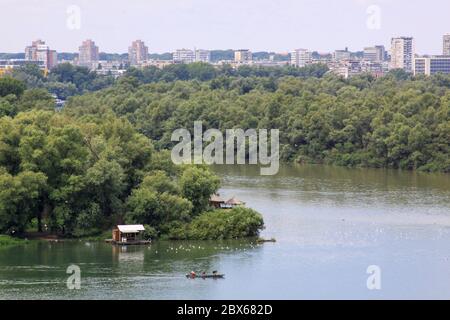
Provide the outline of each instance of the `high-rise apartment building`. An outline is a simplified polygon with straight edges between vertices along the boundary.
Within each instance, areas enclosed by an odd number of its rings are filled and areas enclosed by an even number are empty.
[[[211,56],[210,51],[201,49],[197,49],[195,52],[195,60],[196,62],[200,62],[209,63],[211,60]]]
[[[443,55],[448,56],[450,56],[450,34],[447,34],[443,36]]]
[[[177,49],[173,54],[173,61],[176,63],[191,63],[195,61],[195,58],[196,56],[194,51],[189,49]]]
[[[377,49],[377,62],[381,62],[386,61],[386,56],[387,54],[386,49],[384,45],[378,45],[374,47]]]
[[[148,60],[148,48],[143,41],[139,40],[135,40],[137,41],[133,41],[131,45],[128,49],[128,59],[131,66],[139,65],[143,63]]]
[[[44,67],[48,70],[52,69],[53,67],[57,65],[57,52],[54,50],[50,50],[49,46],[45,44],[45,42],[41,40],[32,41],[32,45],[25,48],[25,59],[31,61],[43,61]]]
[[[251,51],[247,49],[239,49],[234,52],[234,61],[237,63],[247,63],[252,61],[253,60],[253,56]]]
[[[391,45],[391,56],[390,69],[402,69],[408,72],[413,72],[413,60],[415,55],[415,51],[414,40],[412,37],[399,37],[397,38],[392,38]]]
[[[443,74],[450,74],[450,56],[433,56],[429,57],[416,57],[414,60],[414,75],[419,75],[421,74],[430,76],[431,75],[442,73]]]
[[[37,50],[38,46],[46,45],[45,44],[45,42],[39,39],[37,40],[32,42],[32,45],[25,48],[25,59],[31,61],[37,61]]]
[[[312,62],[312,52],[306,49],[297,49],[292,52],[291,53],[291,65],[298,67],[304,67]]]
[[[98,62],[99,58],[99,50],[98,46],[96,46],[94,41],[87,39],[89,40],[85,40],[79,48],[79,54],[78,63],[80,66],[84,66],[90,68],[95,67]]]

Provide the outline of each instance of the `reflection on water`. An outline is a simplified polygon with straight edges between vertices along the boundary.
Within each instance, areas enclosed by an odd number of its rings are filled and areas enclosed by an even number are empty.
[[[0,298],[35,298],[39,299],[54,298],[98,298],[144,299],[181,298],[185,294],[189,295],[192,286],[184,275],[192,270],[201,271],[211,271],[220,266],[220,260],[229,255],[240,254],[244,256],[246,251],[258,251],[258,245],[250,240],[235,240],[231,241],[163,241],[144,246],[113,246],[107,243],[71,241],[56,243],[35,242],[25,246],[5,248],[0,251]],[[66,290],[66,268],[73,263],[80,267],[82,279],[82,290]],[[208,284],[193,279],[194,287],[206,288]],[[36,262],[46,261],[44,266]]]
[[[250,166],[222,166],[214,168],[223,180],[222,196],[229,197],[235,195],[263,214],[267,227],[263,233],[264,238],[275,237],[278,242],[258,245],[249,240],[213,242],[159,242],[146,246],[114,247],[105,243],[81,242],[47,243],[34,243],[24,246],[0,249],[0,298],[20,298],[169,299],[242,299],[363,298],[450,298],[450,175],[366,169],[352,169],[316,166],[283,166],[277,176],[259,176],[259,168]],[[72,263],[81,266],[82,290],[72,291],[66,289],[66,268]],[[366,286],[368,265],[379,265],[382,271],[382,291],[369,291]],[[192,270],[201,271],[219,270],[227,275],[223,280],[185,279],[184,274]]]

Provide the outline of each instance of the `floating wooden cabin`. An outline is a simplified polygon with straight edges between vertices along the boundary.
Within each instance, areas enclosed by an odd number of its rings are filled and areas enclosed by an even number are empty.
[[[211,196],[209,202],[212,207],[217,208],[217,209],[222,207],[223,204],[225,204],[225,200],[221,198],[218,194],[215,194]]]
[[[134,245],[147,244],[151,242],[143,239],[143,232],[145,229],[143,225],[118,225],[117,228],[113,229],[112,234],[112,239],[111,243],[118,245]]]
[[[242,201],[234,197],[226,201],[219,196],[218,194],[215,194],[211,196],[209,201],[211,206],[218,209],[230,209],[236,207],[245,206],[245,202]]]

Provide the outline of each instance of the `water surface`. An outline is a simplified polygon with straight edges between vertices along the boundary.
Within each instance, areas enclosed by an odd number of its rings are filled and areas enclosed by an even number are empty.
[[[383,298],[450,299],[450,175],[367,169],[352,169],[318,166],[283,166],[277,176],[259,176],[259,168],[248,166],[221,166],[214,169],[224,179],[221,194],[224,198],[235,196],[263,214],[267,227],[261,236],[268,238],[275,237],[278,242],[258,245],[249,240],[216,242],[161,242],[141,247],[116,248],[104,243],[87,242],[33,243],[23,246],[0,249],[0,299],[51,299],[55,298],[70,299],[242,299],[378,299]],[[219,270],[227,275],[225,280],[188,280],[183,275],[190,270]],[[68,290],[66,268],[73,263],[81,267],[81,290]],[[367,270],[371,264],[381,268],[381,290],[367,290]]]

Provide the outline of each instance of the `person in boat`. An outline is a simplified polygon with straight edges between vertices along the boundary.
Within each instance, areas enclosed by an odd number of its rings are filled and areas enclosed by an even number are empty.
[[[219,271],[215,270],[212,272],[213,276],[216,276],[218,272]]]
[[[204,270],[201,275],[203,276],[201,277],[206,277],[206,272]]]
[[[196,275],[195,271],[192,271],[190,272],[191,278],[195,278],[196,276]]]

